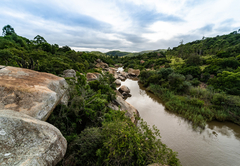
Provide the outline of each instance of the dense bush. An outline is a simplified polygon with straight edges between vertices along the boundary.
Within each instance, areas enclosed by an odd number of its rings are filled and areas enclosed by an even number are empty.
[[[68,142],[68,147],[67,152],[62,161],[57,165],[138,165],[145,165],[153,163],[156,163],[172,165],[181,165],[175,153],[160,141],[160,136],[159,132],[156,128],[150,129],[145,122],[141,121],[138,127],[127,118],[124,111],[115,111],[110,109],[107,105],[110,101],[114,100],[115,96],[114,89],[116,89],[112,75],[106,74],[102,76],[99,80],[93,81],[88,83],[87,85],[85,76],[77,72],[77,83],[70,78],[68,80],[71,87],[69,92],[70,98],[69,102],[67,106],[62,105],[57,107],[47,121],[58,127]]]

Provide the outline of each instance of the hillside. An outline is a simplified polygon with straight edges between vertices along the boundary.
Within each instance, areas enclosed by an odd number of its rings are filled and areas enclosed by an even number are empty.
[[[227,35],[218,36],[210,38],[206,38],[188,43],[179,45],[179,46],[160,53],[154,52],[146,53],[133,57],[125,57],[118,60],[127,68],[141,69],[140,81],[151,91],[165,102],[165,105],[168,110],[178,113],[193,123],[194,126],[200,126],[204,128],[207,122],[215,119],[221,121],[231,121],[240,125],[240,51],[240,33],[235,31]]]
[[[100,52],[77,52],[73,50],[68,46],[59,47],[57,44],[50,44],[43,37],[38,35],[32,40],[26,38],[18,35],[10,25],[3,27],[3,36],[0,36],[0,65],[4,65],[0,69],[5,68],[5,66],[12,66],[34,70],[41,72],[51,73],[57,75],[62,76],[64,70],[70,69],[75,72],[75,76],[66,76],[65,79],[69,85],[67,98],[69,98],[68,102],[57,105],[49,117],[47,121],[59,129],[67,141],[67,151],[63,159],[57,165],[71,165],[75,166],[80,165],[146,165],[154,163],[180,165],[177,154],[161,142],[159,130],[155,128],[151,128],[140,118],[138,118],[139,122],[138,126],[133,123],[130,118],[125,116],[125,109],[120,111],[118,105],[116,110],[112,109],[108,104],[116,102],[116,89],[115,78],[110,73],[109,66],[114,65],[120,58],[112,58]],[[93,75],[97,78],[87,82],[87,75]],[[104,65],[104,68],[96,65],[97,62]],[[19,75],[30,76],[19,71]],[[19,94],[15,96],[19,103]],[[54,89],[52,84],[47,86]],[[41,83],[41,89],[45,89]],[[13,146],[19,147],[16,143]],[[12,99],[7,101],[12,103]],[[32,83],[30,88],[34,87]],[[37,150],[32,153],[38,153]],[[16,158],[14,154],[10,155]],[[7,91],[4,87],[0,87]],[[7,78],[4,75],[3,79]],[[55,96],[55,94],[49,97]]]
[[[157,52],[166,52],[166,49],[160,49],[156,50],[149,50],[138,52],[128,52],[114,51],[110,51],[104,54],[111,56],[115,56],[122,57],[124,56],[127,57],[131,57],[141,55],[146,53]]]

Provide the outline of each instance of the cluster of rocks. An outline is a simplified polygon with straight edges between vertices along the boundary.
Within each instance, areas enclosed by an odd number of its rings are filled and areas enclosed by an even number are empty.
[[[123,95],[124,98],[131,97],[130,90],[127,86],[124,85],[122,86],[117,90]]]
[[[108,107],[114,110],[126,111],[125,115],[130,118],[133,123],[137,124],[137,118],[135,117],[139,117],[139,113],[137,109],[127,102],[125,101],[123,97],[125,97],[118,91],[116,91],[116,99],[110,103],[109,102]],[[130,90],[128,88],[128,90],[130,94]]]
[[[1,150],[0,155],[0,165],[22,165],[26,166],[35,165],[56,165],[65,155],[67,147],[67,142],[58,129],[49,123],[45,122],[56,106],[60,103],[67,104],[69,99],[68,92],[68,85],[65,79],[48,73],[38,72],[27,69],[5,66],[0,66],[0,146]],[[122,98],[130,95],[130,89],[122,85],[117,92],[116,100],[109,104],[109,107],[115,110],[119,110],[126,111],[126,115],[136,124],[135,116],[138,116],[138,111]],[[141,71],[130,69],[126,72],[122,71],[120,72],[115,68],[110,67],[99,59],[97,61],[96,67],[101,68],[106,72],[113,74],[116,79],[115,83],[118,85],[122,84],[120,80],[125,80],[126,78],[137,77]],[[86,75],[87,81],[98,80],[102,75],[99,73],[87,73]],[[76,72],[72,69],[64,71],[62,76],[75,78],[76,82]]]
[[[1,148],[0,157],[0,165],[22,165],[26,166],[35,165],[55,165],[64,157],[67,147],[67,142],[58,129],[50,124],[43,122],[48,118],[55,107],[60,103],[62,99],[66,99],[65,95],[67,91],[68,85],[64,78],[58,77],[52,74],[47,73],[43,73],[21,68],[0,66],[0,150]]]
[[[136,108],[135,108],[130,104],[123,99],[130,96],[130,89],[126,86],[124,86],[124,85],[120,87],[118,91],[116,89],[116,99],[108,105],[111,109],[115,110],[126,111],[125,115],[130,118],[132,122],[136,124],[137,122],[136,118],[137,116],[138,118],[139,114]],[[122,81],[126,80],[128,78],[135,78],[140,75],[140,70],[128,69],[128,72],[120,71],[118,71],[118,69],[111,67],[109,67],[99,59],[97,61],[96,67],[98,68],[102,68],[103,70],[103,75],[104,73],[104,72],[108,72],[113,75],[116,80],[115,79],[115,84],[120,86]],[[113,66],[118,67],[122,66],[122,64],[116,64]]]
[[[97,64],[95,66],[98,68],[108,68],[109,67],[108,64],[103,62],[99,59],[96,60]]]

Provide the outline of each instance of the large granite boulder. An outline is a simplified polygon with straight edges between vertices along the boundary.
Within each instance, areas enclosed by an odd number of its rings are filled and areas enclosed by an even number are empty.
[[[87,76],[86,74],[87,81],[93,81],[98,79],[98,77],[93,73],[87,73]]]
[[[23,113],[40,120],[47,120],[51,113],[64,95],[66,93],[68,86],[64,78],[59,77],[52,74],[34,71],[32,70],[14,67],[8,67],[0,68],[0,109],[8,109]]]
[[[0,110],[0,165],[3,166],[46,166],[55,165],[64,157],[67,147],[67,142],[58,129],[52,125],[43,121],[33,118],[25,114],[11,110]]]
[[[95,66],[98,68],[103,68],[101,69],[108,68],[109,67],[107,63],[105,63],[100,60],[101,61],[97,61],[97,64]]]
[[[135,116],[139,117],[139,114],[136,108],[135,108],[130,104],[124,100],[121,96],[117,95],[115,100],[107,106],[110,108],[114,110],[118,110],[120,109],[122,111],[126,111],[125,115],[130,118],[132,122],[136,124],[137,122],[137,118],[136,120]]]
[[[129,68],[128,71],[129,75],[138,76],[140,75],[140,70],[139,69],[135,70],[131,68]]]
[[[130,90],[127,86],[123,85],[119,88],[119,92],[124,93],[122,92],[129,93],[130,93]]]

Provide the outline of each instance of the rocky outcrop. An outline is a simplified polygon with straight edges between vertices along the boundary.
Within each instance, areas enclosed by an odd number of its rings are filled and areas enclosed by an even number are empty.
[[[123,71],[121,71],[120,74],[122,77],[128,78],[128,73],[127,73]]]
[[[43,121],[38,120],[27,115],[22,113],[11,110],[0,110],[0,165],[19,166],[40,166],[55,165],[62,159],[65,154],[67,147],[67,143],[66,139],[62,136],[61,132],[54,126]]]
[[[140,64],[142,64],[146,61],[142,60],[141,59]]]
[[[69,77],[74,77],[75,79],[76,75],[76,71],[72,69],[68,69],[63,71],[63,76],[64,78]]]
[[[119,92],[121,93],[125,92],[126,93],[130,93],[130,89],[126,86],[124,85],[119,88]]]
[[[135,70],[131,68],[128,69],[128,74],[132,76],[139,76],[140,74],[140,70],[139,69]]]
[[[13,67],[4,67],[0,69],[0,109],[9,109],[14,111],[23,113],[40,120],[46,120],[64,95],[66,93],[68,86],[64,78],[58,77],[52,74],[40,72],[35,71],[27,69]]]
[[[96,62],[98,63],[95,65],[97,68],[102,68],[102,69],[110,67],[108,65],[108,64],[103,62],[99,59],[98,58]]]
[[[86,77],[87,79],[87,81],[93,81],[98,79],[98,78],[95,74],[91,73],[87,73]]]
[[[125,115],[130,118],[132,122],[136,124],[137,122],[136,118],[134,117],[137,116],[138,118],[139,114],[136,108],[135,108],[130,104],[123,99],[122,97],[117,95],[116,98],[116,100],[115,100],[107,106],[110,106],[108,107],[114,110],[126,111]]]

